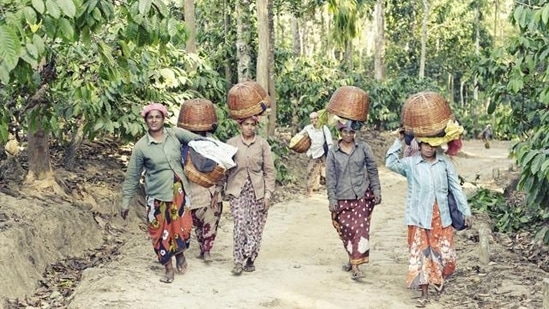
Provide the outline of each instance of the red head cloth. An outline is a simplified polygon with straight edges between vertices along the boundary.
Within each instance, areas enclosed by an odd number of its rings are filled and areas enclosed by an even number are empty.
[[[157,110],[161,112],[164,115],[165,119],[168,115],[168,112],[166,108],[163,104],[157,103],[153,103],[144,107],[141,112],[141,115],[144,119],[148,113],[153,110]]]

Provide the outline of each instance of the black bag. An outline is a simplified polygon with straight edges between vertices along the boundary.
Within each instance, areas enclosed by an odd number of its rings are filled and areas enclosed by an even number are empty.
[[[452,221],[452,225],[455,229],[459,231],[464,229],[467,228],[463,214],[458,209],[456,201],[452,193],[450,191],[448,194],[448,202],[450,213],[450,214]]]
[[[323,129],[324,141],[323,147],[324,153],[324,154],[326,157],[329,150],[329,146],[326,139],[326,135],[324,129],[325,131],[325,127],[324,125],[322,131]]]

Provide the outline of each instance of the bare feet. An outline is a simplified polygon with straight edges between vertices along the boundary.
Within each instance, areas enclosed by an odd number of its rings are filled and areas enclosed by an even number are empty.
[[[160,282],[167,283],[172,283],[174,280],[174,275],[175,271],[172,264],[171,259],[169,263],[165,265],[165,269],[166,271],[164,277],[160,278]]]
[[[202,258],[205,263],[209,263],[213,261],[212,260],[209,252],[207,251],[203,253]]]
[[[243,268],[241,264],[240,263],[236,263],[231,272],[232,272],[233,275],[238,276],[242,274]]]
[[[188,265],[185,257],[183,253],[178,253],[180,254],[176,254],[176,267],[178,274],[183,274],[187,271]]]
[[[254,263],[251,259],[247,259],[246,265],[243,267],[243,271],[247,272],[251,272],[255,271],[255,267]]]

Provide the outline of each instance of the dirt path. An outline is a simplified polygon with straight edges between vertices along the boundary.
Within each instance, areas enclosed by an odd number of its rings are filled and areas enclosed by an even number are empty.
[[[131,235],[121,250],[122,254],[113,262],[103,267],[86,270],[69,308],[300,308],[413,308],[415,303],[411,298],[413,294],[405,288],[404,281],[407,267],[406,234],[403,222],[403,203],[405,198],[406,184],[403,178],[380,167],[383,201],[374,211],[372,221],[371,250],[371,262],[363,267],[367,277],[360,283],[352,281],[349,274],[340,269],[346,259],[346,254],[331,223],[324,193],[315,195],[309,200],[300,195],[292,201],[274,205],[270,211],[261,250],[254,273],[244,273],[239,278],[229,274],[232,266],[232,224],[227,207],[212,256],[214,260],[209,266],[196,259],[197,250],[195,241],[187,253],[189,260],[189,270],[184,276],[176,276],[174,283],[167,285],[158,281],[164,269],[155,261],[151,246],[143,233],[134,228],[139,222],[117,222],[126,227]],[[484,149],[480,142],[466,142],[464,148],[469,156],[457,159],[458,171],[468,182],[476,178],[489,182],[496,170],[507,169],[513,162],[507,158],[508,143],[494,143],[491,149]],[[443,304],[432,301],[428,308],[444,308]]]

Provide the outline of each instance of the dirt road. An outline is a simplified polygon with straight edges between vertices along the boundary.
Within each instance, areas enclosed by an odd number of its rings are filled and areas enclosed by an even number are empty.
[[[79,286],[74,294],[69,308],[299,308],[303,309],[322,308],[414,308],[413,293],[406,289],[404,281],[407,267],[406,235],[403,217],[403,206],[406,190],[405,179],[380,166],[383,202],[374,211],[372,219],[371,250],[371,262],[363,267],[366,277],[361,283],[350,280],[350,274],[342,271],[341,267],[346,261],[346,254],[331,223],[325,193],[316,194],[310,200],[299,194],[294,200],[274,205],[271,209],[265,231],[261,251],[256,263],[257,270],[252,273],[244,273],[239,277],[231,276],[232,260],[232,222],[226,205],[218,237],[212,253],[213,262],[208,265],[194,257],[198,254],[195,242],[187,252],[190,268],[186,274],[178,276],[172,284],[164,284],[157,281],[163,273],[163,267],[156,262],[151,246],[144,233],[137,229],[138,222],[117,222],[132,234],[121,250],[121,255],[113,262],[100,268],[87,269]],[[512,162],[507,156],[509,143],[494,142],[491,149],[485,149],[480,141],[465,142],[466,156],[457,158],[457,170],[468,181],[481,180],[489,183],[498,170],[508,169]],[[444,308],[448,305],[432,301],[427,308]],[[458,302],[452,307],[460,308]]]

